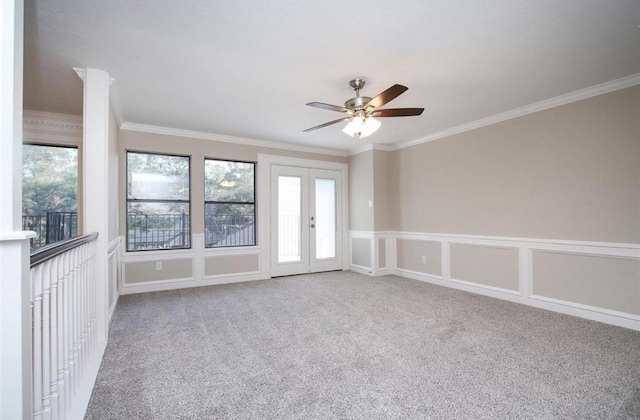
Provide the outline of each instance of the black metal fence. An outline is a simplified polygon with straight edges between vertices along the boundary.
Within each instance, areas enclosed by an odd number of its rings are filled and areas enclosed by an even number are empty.
[[[160,249],[169,249],[190,248],[190,225],[189,214],[185,212],[174,214],[150,214],[128,213],[128,236],[127,251],[134,251]]]
[[[56,212],[52,211],[42,215],[22,215],[22,229],[27,230],[34,231],[37,235],[30,240],[30,246],[32,250],[50,244],[74,237],[78,235],[78,225],[77,212]]]
[[[255,245],[255,224],[254,215],[230,214],[218,214],[214,215],[205,215],[205,247],[248,246]]]
[[[180,248],[190,248],[190,221],[189,214],[185,212],[175,214],[145,214],[129,213],[128,218],[128,251]],[[246,246],[255,245],[255,215],[227,214],[205,215],[205,247]],[[31,249],[36,249],[46,245],[78,236],[78,223],[77,212],[47,212],[46,214],[33,216],[27,215],[22,215],[22,229],[36,231],[36,236],[30,240]]]

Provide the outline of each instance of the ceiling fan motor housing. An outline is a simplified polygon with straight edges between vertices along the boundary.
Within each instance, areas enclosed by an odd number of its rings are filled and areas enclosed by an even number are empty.
[[[352,98],[345,102],[345,107],[348,109],[356,111],[359,110],[364,109],[365,105],[370,102],[372,98],[369,97],[359,96],[358,97]]]

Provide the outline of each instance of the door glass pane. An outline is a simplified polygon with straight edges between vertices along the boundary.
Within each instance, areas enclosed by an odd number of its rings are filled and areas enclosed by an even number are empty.
[[[280,176],[278,178],[278,262],[288,262],[301,261],[301,191],[302,179],[298,177]]]
[[[335,191],[336,187],[334,179],[321,179],[319,178],[315,180],[315,204],[316,226],[315,230],[316,238],[316,259],[336,258],[336,195]]]

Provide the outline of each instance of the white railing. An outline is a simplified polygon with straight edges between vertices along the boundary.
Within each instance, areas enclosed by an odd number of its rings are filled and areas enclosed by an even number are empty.
[[[96,332],[95,263],[97,234],[89,234],[45,247],[31,255],[31,300],[32,322],[32,367],[33,377],[32,386],[33,418],[46,420],[51,419],[63,419],[67,417],[73,405],[78,386],[88,363],[96,349]]]

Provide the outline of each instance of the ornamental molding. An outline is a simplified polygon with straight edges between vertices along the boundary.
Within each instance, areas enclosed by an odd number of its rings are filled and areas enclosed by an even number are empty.
[[[37,111],[25,110],[23,114],[23,141],[26,143],[36,143],[79,146],[82,141],[83,130],[82,117],[72,115]]]

